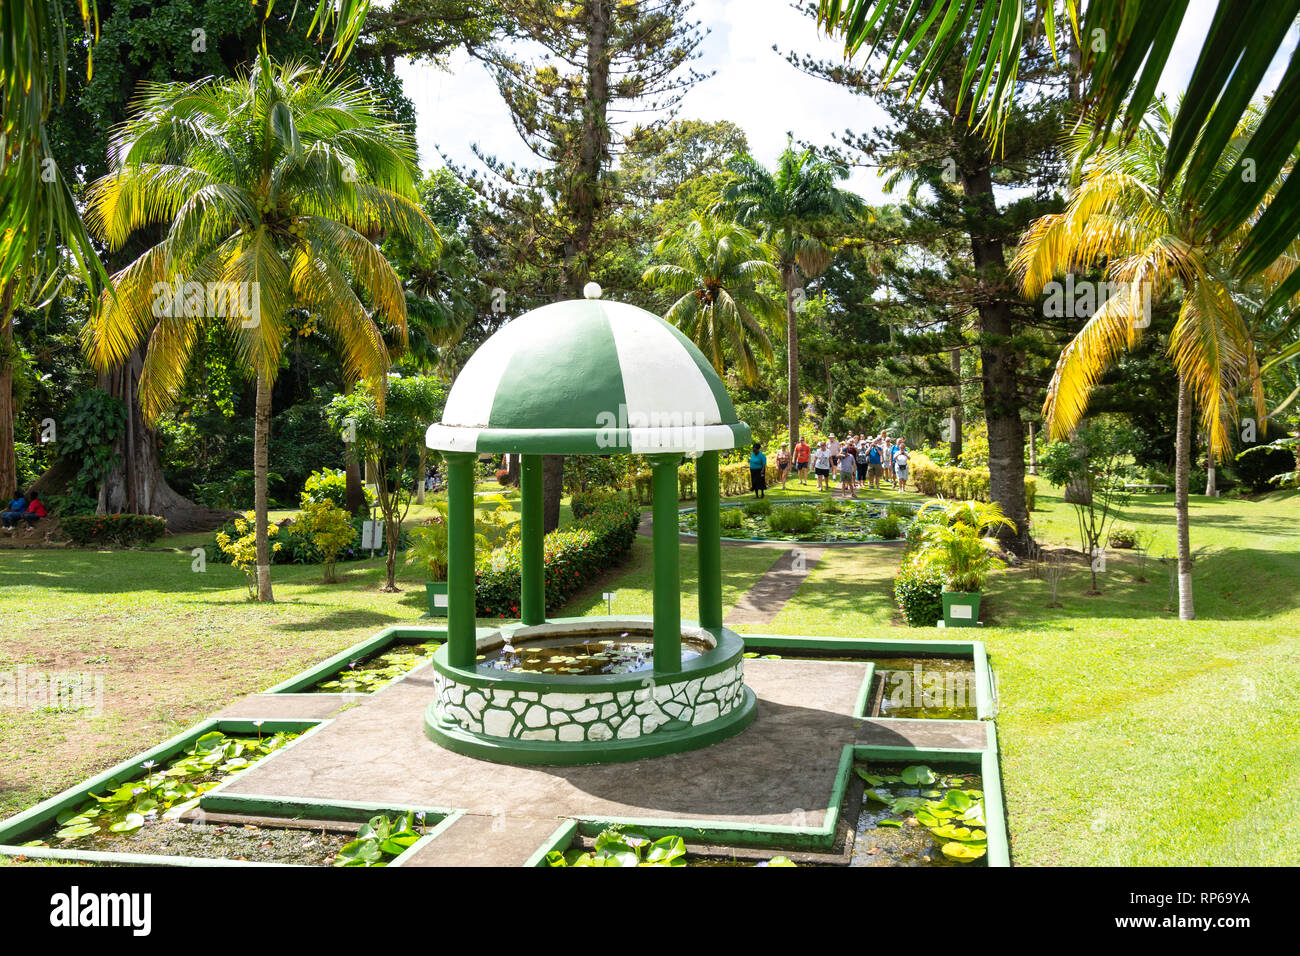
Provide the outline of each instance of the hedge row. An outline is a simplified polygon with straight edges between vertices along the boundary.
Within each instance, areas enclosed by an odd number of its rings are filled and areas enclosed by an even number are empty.
[[[547,612],[560,606],[575,593],[630,553],[641,517],[640,509],[630,495],[621,494],[604,497],[570,528],[551,532],[544,539],[545,595]],[[480,557],[476,572],[476,614],[482,617],[518,618],[521,591],[520,542],[513,542]]]
[[[152,515],[122,514],[91,514],[87,515],[66,515],[60,518],[60,530],[70,541],[80,546],[102,545],[124,547],[152,543],[161,537],[166,531],[166,522],[164,518]]]
[[[935,464],[932,459],[919,451],[910,454],[910,476],[918,492],[928,496],[941,496],[952,499],[990,501],[990,474],[987,468],[964,469],[957,467],[941,467]],[[1027,510],[1035,511],[1037,477],[1027,475],[1024,479]]]
[[[745,494],[750,491],[750,469],[745,462],[719,466],[719,483],[722,496],[731,497]],[[679,467],[678,472],[679,500],[694,500],[696,496],[696,466],[692,463]],[[639,504],[650,504],[652,497],[652,472],[646,471],[635,474],[633,490]],[[767,483],[770,487],[779,481],[778,467],[769,460],[765,471]]]
[[[281,545],[271,553],[271,564],[276,565],[298,565],[319,564],[323,562],[323,556],[309,536],[298,532],[296,520],[280,527],[272,541]],[[369,559],[371,551],[360,547],[364,522],[371,519],[360,514],[350,519],[355,532],[352,542],[339,553],[337,562]],[[214,538],[205,544],[206,560],[211,563],[231,564],[232,557],[221,549]],[[410,528],[404,525],[399,535],[398,550],[403,552],[408,546]],[[234,520],[217,529],[237,537]],[[381,555],[387,553],[382,545],[375,553]]]

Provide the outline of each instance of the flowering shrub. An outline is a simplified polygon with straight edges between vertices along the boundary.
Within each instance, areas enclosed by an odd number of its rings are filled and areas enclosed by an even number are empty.
[[[585,518],[599,509],[618,502],[624,502],[627,497],[625,493],[613,488],[602,487],[574,493],[571,499],[571,510],[575,520]]]
[[[601,501],[595,509],[576,521],[572,528],[552,532],[544,538],[544,561],[546,606],[548,611],[561,605],[580,589],[627,555],[633,544],[641,515],[638,506],[627,495],[617,495]],[[476,571],[476,612],[479,616],[509,618],[518,617],[521,586],[520,541],[512,538],[503,546],[481,556]]]
[[[250,597],[256,599],[257,595],[257,567],[255,521],[255,512],[249,511],[234,520],[234,536],[224,530],[217,534],[216,538],[219,549],[229,557],[231,563],[245,573]],[[282,548],[280,542],[270,541],[269,545],[272,556]],[[268,526],[268,539],[278,534],[279,529],[274,523]]]
[[[152,515],[118,514],[90,514],[86,515],[64,515],[60,521],[60,530],[75,544],[80,546],[101,545],[124,547],[150,543],[161,537],[166,530],[166,522],[164,518]]]
[[[346,511],[330,501],[306,502],[300,516],[293,526],[297,533],[309,539],[319,552],[324,566],[324,581],[329,584],[335,581],[334,569],[339,553],[356,539],[356,532]]]

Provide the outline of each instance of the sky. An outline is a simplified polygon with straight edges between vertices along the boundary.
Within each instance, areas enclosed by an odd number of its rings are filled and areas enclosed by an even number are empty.
[[[688,91],[679,108],[679,118],[729,120],[744,129],[754,156],[770,166],[785,147],[789,131],[799,140],[826,146],[844,129],[864,130],[886,123],[885,114],[869,99],[799,72],[784,60],[784,51],[812,54],[826,60],[842,57],[842,43],[819,33],[814,22],[784,0],[697,0],[692,16],[709,32],[699,47],[698,69],[717,73]],[[538,164],[516,133],[491,77],[481,64],[462,54],[455,57],[446,71],[424,64],[399,63],[398,71],[417,112],[417,139],[423,168],[441,166],[440,150],[458,164],[481,169],[469,146],[475,142],[489,154],[530,167]],[[1215,5],[1211,0],[1192,0],[1159,88],[1172,96],[1184,90],[1210,25]],[[874,205],[886,200],[880,183],[872,170],[856,169],[847,185]],[[1261,87],[1261,92],[1275,88],[1298,37],[1294,29]]]

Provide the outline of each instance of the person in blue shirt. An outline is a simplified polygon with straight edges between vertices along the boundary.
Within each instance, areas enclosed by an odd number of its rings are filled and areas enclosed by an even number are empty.
[[[0,513],[0,520],[5,528],[11,529],[16,527],[17,523],[22,517],[27,508],[27,500],[21,492],[16,492],[14,497],[8,504],[3,513]]]
[[[767,461],[766,456],[762,453],[760,443],[755,442],[752,447],[752,452],[748,460],[751,476],[751,489],[754,493],[756,498],[765,498],[766,482],[765,472]]]

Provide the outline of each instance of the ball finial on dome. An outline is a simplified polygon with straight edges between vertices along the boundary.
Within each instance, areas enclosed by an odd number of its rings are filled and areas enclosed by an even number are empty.
[[[591,281],[584,286],[583,291],[584,297],[588,299],[598,299],[602,294],[602,288],[597,282]]]

